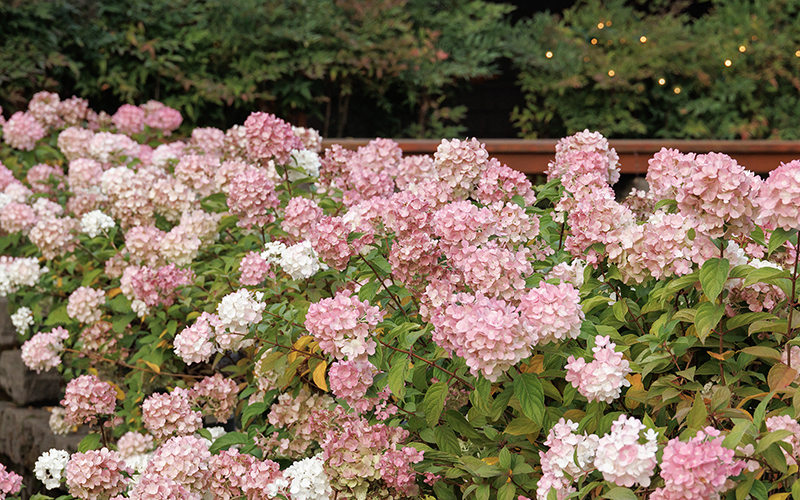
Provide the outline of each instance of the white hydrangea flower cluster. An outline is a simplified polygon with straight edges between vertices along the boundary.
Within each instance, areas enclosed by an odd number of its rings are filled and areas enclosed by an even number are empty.
[[[0,256],[0,297],[4,297],[11,293],[16,292],[20,286],[35,286],[41,276],[50,270],[46,267],[40,267],[38,259],[34,257],[26,258],[15,258],[4,256]]]
[[[56,407],[52,408],[49,420],[49,426],[52,432],[57,435],[66,435],[71,431],[73,426],[65,420],[66,414],[66,410],[62,407]]]
[[[653,429],[648,429],[642,422],[635,418],[629,418],[625,415],[621,415],[612,425],[611,432],[602,437],[598,443],[594,464],[598,471],[602,473],[605,480],[613,482],[619,486],[632,487],[635,483],[648,488],[657,462],[656,453],[658,451],[657,434]],[[639,443],[640,432],[646,430],[644,437],[646,441],[643,445]]]
[[[227,295],[222,299],[217,308],[217,312],[222,326],[228,333],[217,333],[216,340],[219,346],[224,349],[237,349],[250,346],[254,343],[252,339],[242,342],[242,337],[247,334],[249,326],[260,322],[266,304],[260,300],[264,297],[262,292],[251,292],[245,289],[241,289],[236,292]]]
[[[289,171],[288,175],[290,182],[305,177],[309,177],[318,178],[321,165],[320,157],[316,152],[305,149],[303,150],[292,150],[291,155],[292,158],[288,165],[297,167],[303,171],[305,175],[301,172],[295,171]]]
[[[91,238],[98,236],[102,231],[112,229],[115,225],[114,219],[99,210],[94,210],[87,213],[80,220],[81,230]]]
[[[29,307],[21,306],[15,313],[10,316],[11,321],[18,334],[22,335],[26,333],[28,328],[34,324],[34,320],[32,311]]]
[[[294,463],[284,471],[284,476],[291,480],[289,491],[293,500],[326,500],[332,496],[333,492],[323,468],[324,461],[320,453],[316,456],[303,459]]]
[[[267,249],[260,254],[267,262],[278,265],[295,280],[305,279],[309,278],[321,270],[329,268],[320,261],[317,254],[309,241],[303,241],[294,245],[287,247],[281,243],[268,243]]]
[[[34,471],[36,478],[42,482],[48,490],[58,488],[64,475],[64,471],[71,455],[66,451],[53,448],[53,449],[43,453],[37,460],[35,464]]]

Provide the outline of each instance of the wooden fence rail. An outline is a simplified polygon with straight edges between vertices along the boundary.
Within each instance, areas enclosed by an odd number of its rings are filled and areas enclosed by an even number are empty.
[[[644,140],[609,140],[610,145],[617,151],[620,158],[620,166],[622,174],[645,175],[648,167],[648,160],[663,147],[677,149],[684,153],[693,152],[698,153],[716,152],[725,153],[736,159],[738,163],[757,173],[767,173],[781,164],[796,159],[800,159],[800,141],[759,140],[755,141],[695,140],[668,140],[646,139]],[[490,155],[514,169],[530,174],[540,174],[546,171],[548,163],[554,158],[556,139],[535,140],[513,139],[487,139],[482,141]],[[441,141],[429,139],[395,139],[405,154],[433,154]],[[348,149],[355,149],[368,143],[370,139],[333,139],[324,141],[325,148],[336,142]]]

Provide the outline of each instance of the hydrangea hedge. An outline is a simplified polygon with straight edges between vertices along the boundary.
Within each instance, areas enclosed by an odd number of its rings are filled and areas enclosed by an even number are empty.
[[[321,153],[320,135],[259,112],[232,129],[197,128],[186,141],[170,140],[181,114],[157,102],[123,106],[112,116],[94,113],[83,100],[42,93],[4,123],[0,175],[0,294],[9,296],[25,364],[36,371],[58,369],[68,381],[62,407],[53,410],[50,427],[59,434],[85,424],[92,430],[75,454],[53,449],[41,456],[34,471],[47,489],[62,487],[78,499],[261,498],[313,499],[422,498],[485,500],[596,498],[628,499],[799,499],[800,424],[796,421],[800,347],[796,337],[800,160],[779,166],[765,182],[723,154],[686,154],[664,148],[650,160],[648,193],[635,191],[620,204],[610,186],[619,179],[616,153],[598,133],[582,132],[559,142],[544,186],[533,187],[525,176],[497,162],[477,140],[443,140],[434,156],[405,156],[393,141],[379,138],[354,152],[334,145]],[[0,467],[0,498],[19,492],[20,478]]]

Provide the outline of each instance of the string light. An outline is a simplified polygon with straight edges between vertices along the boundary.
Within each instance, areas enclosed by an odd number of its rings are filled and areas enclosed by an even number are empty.
[[[584,63],[585,62],[589,62],[590,60],[591,59],[587,56],[583,58]]]
[[[615,71],[613,70],[609,70],[608,73],[609,76],[611,77],[615,76]]]
[[[658,81],[659,85],[665,85],[666,81],[664,78],[660,78]]]
[[[681,90],[681,88],[679,87],[675,87],[673,90],[675,94],[680,94]]]
[[[598,23],[597,27],[598,29],[602,29],[604,28],[604,24],[601,22],[599,23]]]
[[[731,60],[725,60],[724,64],[726,67],[730,67],[732,64]]]
[[[645,36],[641,36],[639,40],[642,43],[646,43],[647,41],[647,37]]]
[[[610,20],[606,22],[606,26],[610,27],[612,24],[612,23]]]
[[[746,51],[746,47],[743,45],[742,44],[739,48],[739,51],[743,53]]]
[[[553,53],[550,51],[549,51],[545,53],[546,57],[547,59],[548,57],[548,59],[553,57]]]
[[[591,41],[592,44],[595,45],[599,42],[598,41],[596,38],[593,38]]]
[[[757,41],[758,39],[756,35],[753,35],[751,38],[752,41]]]
[[[795,56],[798,57],[800,57],[800,50],[799,50],[795,52]]]

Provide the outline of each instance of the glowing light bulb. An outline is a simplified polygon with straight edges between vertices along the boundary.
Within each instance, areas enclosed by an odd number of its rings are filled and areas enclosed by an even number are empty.
[[[800,50],[799,50],[795,52],[795,56],[798,57],[800,57]]]
[[[613,70],[609,70],[608,73],[609,76],[611,77],[615,76],[615,71]]]
[[[743,53],[746,51],[746,47],[743,45],[739,47],[739,51]]]
[[[730,60],[725,60],[724,64],[726,67],[730,67],[732,65],[732,61]]]
[[[673,90],[675,94],[680,94],[681,90],[680,87],[675,87]]]
[[[641,43],[646,43],[647,41],[647,37],[645,36],[641,36],[639,40],[640,40]]]
[[[591,41],[592,44],[595,45],[599,42],[598,41],[596,38],[593,38]]]
[[[599,28],[597,29],[602,29],[604,28],[604,24],[601,22],[602,23],[598,23],[597,27]]]
[[[659,85],[665,85],[666,81],[664,78],[660,78],[658,81]]]

